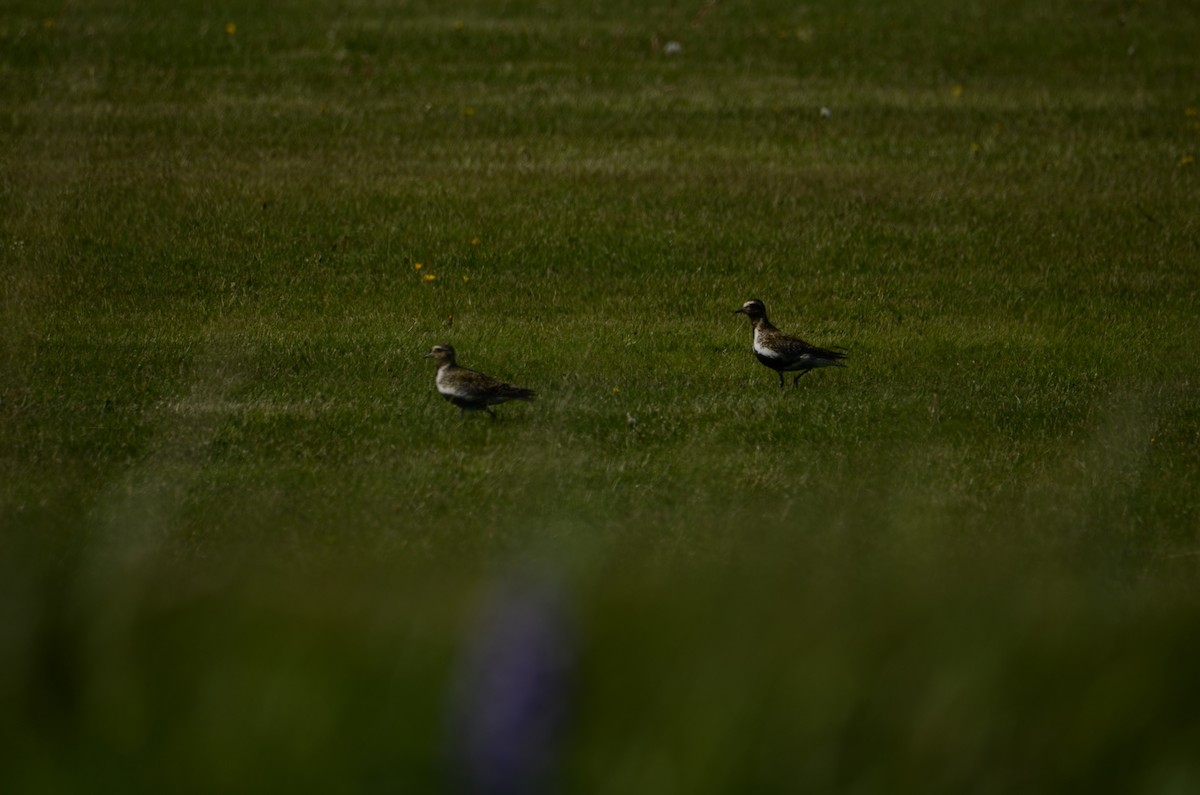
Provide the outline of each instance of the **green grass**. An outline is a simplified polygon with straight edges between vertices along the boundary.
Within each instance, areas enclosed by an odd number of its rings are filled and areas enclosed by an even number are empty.
[[[237,9],[187,1],[156,7],[116,1],[84,6],[11,2],[0,15],[0,321],[0,693],[1,791],[443,790],[459,766],[451,702],[478,619],[500,582],[545,578],[564,611],[572,682],[555,758],[564,789],[589,792],[1194,790],[1200,783],[1195,683],[1200,463],[1200,282],[1196,8],[1155,2],[749,4],[263,3]],[[749,327],[732,309],[759,296],[781,328],[851,351],[849,369],[816,372],[785,393],[749,353]],[[425,349],[452,341],[462,363],[539,390],[539,400],[463,420],[435,394]]]

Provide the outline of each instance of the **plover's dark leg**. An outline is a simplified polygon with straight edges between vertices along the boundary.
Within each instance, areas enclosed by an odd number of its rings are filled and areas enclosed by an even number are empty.
[[[779,377],[781,389],[785,388],[785,381],[784,376],[782,371],[777,371]]]
[[[799,372],[799,374],[794,377],[793,382],[793,387],[795,387],[800,377],[801,377],[811,370],[805,369]]]

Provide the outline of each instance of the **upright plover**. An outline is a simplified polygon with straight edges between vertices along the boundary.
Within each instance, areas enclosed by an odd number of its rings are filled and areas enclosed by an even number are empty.
[[[456,350],[449,344],[436,345],[422,357],[434,359],[437,363],[436,388],[447,401],[460,408],[460,414],[470,411],[482,410],[495,417],[489,406],[499,404],[513,399],[532,400],[535,395],[534,391],[499,381],[485,374],[456,365]]]
[[[778,372],[781,388],[785,387],[783,372],[798,372],[793,381],[794,386],[800,377],[812,369],[829,366],[844,367],[845,353],[816,347],[801,339],[783,333],[769,322],[763,302],[757,299],[751,299],[733,312],[748,315],[753,327],[753,350],[760,363]]]

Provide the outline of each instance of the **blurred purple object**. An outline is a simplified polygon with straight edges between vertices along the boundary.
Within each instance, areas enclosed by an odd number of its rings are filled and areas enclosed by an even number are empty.
[[[563,736],[569,722],[574,658],[574,638],[564,605],[564,589],[540,572],[520,571],[502,578],[489,592],[465,642],[453,687],[447,752],[455,781],[465,792],[492,795],[552,792]]]

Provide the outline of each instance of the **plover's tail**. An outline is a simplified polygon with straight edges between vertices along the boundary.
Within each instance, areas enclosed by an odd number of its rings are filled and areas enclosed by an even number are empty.
[[[509,384],[501,384],[497,391],[498,395],[506,399],[514,399],[532,401],[535,397],[537,393],[533,390],[519,387]]]
[[[847,366],[844,361],[848,356],[844,348],[836,347],[832,349],[815,348],[810,352],[813,357],[820,361],[820,366],[836,366],[843,367]]]

